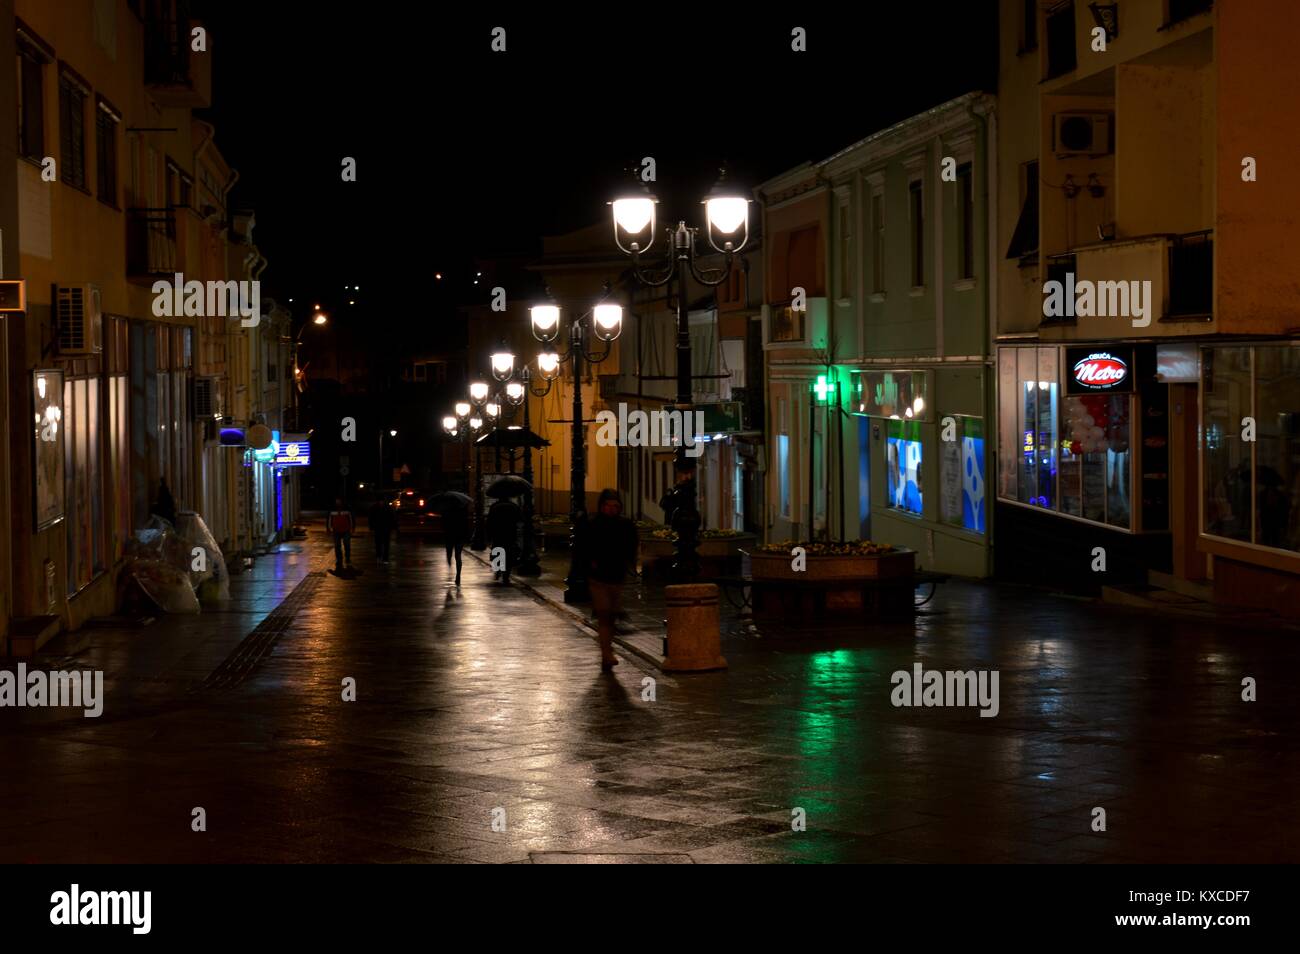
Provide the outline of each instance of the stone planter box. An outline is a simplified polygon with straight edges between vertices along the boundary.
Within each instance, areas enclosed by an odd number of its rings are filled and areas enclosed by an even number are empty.
[[[897,549],[890,552],[873,556],[857,555],[806,556],[806,570],[794,571],[790,554],[749,552],[753,589],[753,606],[755,613],[811,617],[846,613],[871,617],[911,615],[914,601],[915,550]]]
[[[701,576],[706,578],[715,576],[734,575],[739,572],[742,547],[753,545],[757,538],[754,534],[742,534],[726,537],[714,537],[700,540],[696,551],[701,563]],[[640,546],[643,568],[655,565],[657,569],[665,569],[670,566],[675,553],[674,544],[671,540],[642,535]]]

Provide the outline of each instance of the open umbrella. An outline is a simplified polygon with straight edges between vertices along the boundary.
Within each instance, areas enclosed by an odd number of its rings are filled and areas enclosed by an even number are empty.
[[[471,498],[464,493],[453,491],[444,491],[432,496],[429,501],[430,506],[438,512],[468,511],[472,506],[473,502]]]
[[[486,488],[485,494],[494,498],[508,498],[522,495],[532,489],[531,485],[521,477],[513,475],[507,475],[496,480]]]

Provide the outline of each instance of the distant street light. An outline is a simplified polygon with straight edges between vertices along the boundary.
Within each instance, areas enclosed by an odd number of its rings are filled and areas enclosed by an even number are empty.
[[[506,381],[513,375],[515,358],[514,354],[503,348],[490,356],[493,375],[498,381]]]

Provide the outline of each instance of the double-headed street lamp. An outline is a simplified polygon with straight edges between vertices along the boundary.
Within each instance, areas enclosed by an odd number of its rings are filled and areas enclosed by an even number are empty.
[[[563,362],[572,362],[572,426],[570,489],[570,541],[571,557],[564,598],[566,603],[586,602],[590,599],[586,569],[577,550],[581,523],[586,519],[585,496],[585,459],[582,387],[583,360],[596,365],[609,357],[612,342],[619,336],[622,326],[622,307],[616,304],[599,303],[587,312],[569,321],[567,348],[561,352],[549,351],[539,354],[537,360],[539,376],[547,383],[540,391],[527,386],[535,395],[544,396],[549,392]],[[533,335],[542,343],[552,345],[561,335],[562,311],[556,304],[542,304],[533,307],[530,312]],[[587,341],[589,336],[599,340],[604,348],[598,353],[589,352]]]
[[[444,431],[449,437],[460,440],[462,444],[462,473],[466,489],[469,489],[468,466],[468,451],[466,445],[466,437],[470,433],[469,420],[472,407],[469,402],[462,401],[454,404],[454,414],[443,417],[442,424]]]
[[[442,420],[444,431],[451,437],[462,442],[462,469],[466,482],[466,490],[469,490],[469,445],[471,440],[482,428],[484,423],[481,417],[472,414],[473,407],[468,401],[456,402],[454,415],[447,415]]]
[[[615,241],[620,249],[631,257],[634,273],[643,284],[652,287],[664,286],[677,277],[677,384],[676,411],[689,412],[693,399],[691,352],[686,281],[688,274],[701,284],[712,287],[724,283],[730,274],[734,255],[745,246],[748,236],[748,198],[726,180],[725,170],[705,200],[707,238],[713,249],[725,256],[723,267],[706,269],[697,264],[697,229],[679,221],[676,227],[665,228],[670,251],[667,262],[646,270],[640,258],[654,244],[656,199],[642,184],[612,201]],[[689,581],[699,574],[698,535],[701,521],[697,504],[695,459],[687,456],[684,424],[681,445],[677,448],[674,468],[680,482],[676,485],[672,526],[676,534],[673,574],[677,581]]]

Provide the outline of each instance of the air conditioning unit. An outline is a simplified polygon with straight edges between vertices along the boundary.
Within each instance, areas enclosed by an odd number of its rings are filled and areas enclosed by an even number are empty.
[[[100,288],[91,284],[57,285],[55,291],[55,330],[57,351],[61,355],[87,355],[100,353],[102,349],[102,317]]]
[[[192,406],[195,420],[212,419],[220,416],[223,412],[222,401],[222,391],[220,385],[220,378],[213,376],[194,377],[194,390]]]
[[[1113,114],[1104,112],[1062,112],[1053,115],[1053,149],[1058,158],[1073,156],[1089,156],[1093,157],[1111,154],[1113,150]]]

